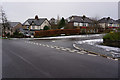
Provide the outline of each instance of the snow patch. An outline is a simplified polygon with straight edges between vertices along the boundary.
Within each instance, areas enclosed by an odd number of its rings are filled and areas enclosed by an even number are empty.
[[[88,43],[86,44],[94,45],[94,44],[99,42],[99,43],[103,42],[103,39],[94,39],[90,40],[78,41],[79,44]]]
[[[87,44],[92,45],[96,47],[101,48],[108,52],[110,52],[114,57],[117,56],[115,57],[120,57],[120,48],[107,46],[97,44],[100,43],[104,42],[103,41],[103,39],[91,39],[93,40],[89,40],[79,41],[76,43],[81,44]]]

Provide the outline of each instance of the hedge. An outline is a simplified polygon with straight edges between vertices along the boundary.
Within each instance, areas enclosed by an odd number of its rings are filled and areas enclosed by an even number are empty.
[[[79,34],[80,33],[80,29],[57,29],[55,30],[48,30],[42,31],[44,30],[39,31],[35,31],[35,32],[34,36],[37,37],[50,36],[55,36],[63,34],[68,35],[75,34]]]

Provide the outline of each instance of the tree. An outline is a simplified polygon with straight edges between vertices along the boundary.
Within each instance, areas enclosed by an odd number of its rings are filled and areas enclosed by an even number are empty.
[[[16,31],[12,34],[14,35],[18,35],[19,34],[18,30],[14,30]]]
[[[6,31],[7,30],[11,29],[8,27],[10,26],[7,19],[5,12],[1,6],[0,15],[1,15],[0,18],[1,16],[2,28],[2,34],[5,35],[7,34]]]
[[[63,16],[58,25],[58,29],[60,29],[64,27],[65,27],[66,24],[64,19]]]
[[[99,22],[98,21],[99,17],[95,16],[97,17],[92,18],[92,25],[96,28],[100,27],[99,26]]]
[[[48,30],[51,29],[47,26],[45,26],[43,30]]]

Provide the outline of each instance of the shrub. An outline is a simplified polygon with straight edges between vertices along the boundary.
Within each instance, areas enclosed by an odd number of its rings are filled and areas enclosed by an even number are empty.
[[[48,30],[51,29],[47,26],[45,26],[43,30]]]
[[[57,36],[63,34],[70,34],[68,35],[73,34],[79,34],[80,33],[80,29],[58,29],[54,30],[49,30],[39,31],[35,31],[35,35],[33,36]]]
[[[107,39],[114,41],[116,40],[120,40],[120,32],[111,32],[107,34],[103,37],[104,40]]]
[[[25,36],[21,33],[20,33],[16,30],[13,34],[12,36],[11,34],[11,37],[16,38],[23,38]]]

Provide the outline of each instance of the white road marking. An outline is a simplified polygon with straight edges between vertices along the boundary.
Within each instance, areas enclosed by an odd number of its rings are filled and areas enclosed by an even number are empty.
[[[46,45],[46,47],[49,47],[49,45]]]
[[[53,47],[57,47],[59,46],[55,46]]]
[[[61,49],[57,47],[56,49]]]
[[[79,51],[74,49],[73,51],[76,52],[74,51]]]
[[[66,51],[68,49],[63,48],[60,50]]]
[[[52,45],[51,48],[54,48]]]
[[[69,52],[76,52],[73,50],[69,50]]]
[[[42,46],[45,46],[43,43]]]
[[[83,53],[88,53],[85,51],[80,51]]]
[[[51,41],[54,42],[56,41]]]
[[[68,50],[72,50],[70,48],[66,48]]]
[[[60,47],[61,49],[65,47]]]
[[[49,45],[41,44],[30,41],[25,41],[25,43],[29,43],[33,44],[40,45],[52,48],[60,49],[64,51],[68,51],[67,50],[70,52],[77,52],[79,54],[84,54],[88,52],[81,50],[83,51],[79,51],[74,49],[73,50],[69,48],[60,47],[56,46]],[[117,59],[113,59],[109,57],[106,58],[111,59],[117,61],[119,60]],[[96,56],[98,55],[90,54],[86,54],[92,56]],[[98,56],[100,56],[99,54]],[[53,40],[53,42],[54,42],[54,41]]]
[[[80,54],[84,54],[85,53],[79,52],[76,53]]]
[[[38,43],[35,44],[38,45]]]
[[[95,56],[97,55],[91,54],[87,54],[91,56]]]
[[[88,52],[84,51],[80,51],[73,49],[73,50],[69,48],[60,47],[56,46],[49,45],[41,44],[29,41],[25,41],[25,43],[29,43],[33,44],[40,45],[52,48],[60,49],[64,51],[65,51],[69,50],[67,51],[74,53],[72,52],[77,52],[79,54],[84,54]],[[111,59],[117,61],[119,60],[117,59],[113,59],[109,57],[106,58]],[[86,54],[92,56],[96,56],[98,55],[90,54]],[[98,56],[100,56],[99,54]]]

